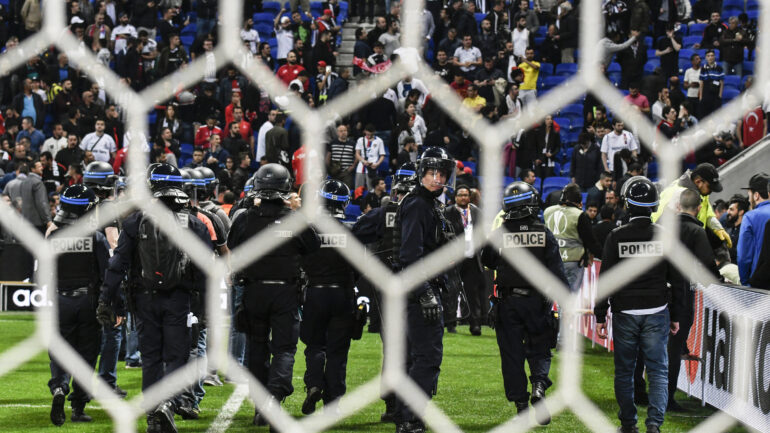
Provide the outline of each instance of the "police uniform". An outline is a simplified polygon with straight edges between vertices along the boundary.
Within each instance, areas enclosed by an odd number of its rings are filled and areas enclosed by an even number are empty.
[[[260,206],[252,208],[238,216],[233,223],[228,240],[228,247],[232,250],[264,230],[269,230],[272,236],[287,239],[284,243],[250,264],[240,272],[244,279],[245,286],[242,301],[242,310],[235,314],[239,329],[248,335],[248,348],[249,370],[279,402],[293,393],[292,375],[300,324],[299,307],[299,296],[300,258],[317,250],[321,244],[314,231],[309,228],[300,233],[283,230],[279,223],[292,213],[281,200],[262,200]],[[254,415],[256,424],[266,424],[258,412]]]
[[[347,228],[339,224],[344,233],[318,233],[322,248],[302,258],[302,268],[305,272],[308,280],[303,307],[303,319],[300,329],[300,337],[305,345],[306,370],[304,378],[308,396],[302,408],[303,413],[308,414],[315,410],[315,404],[321,397],[326,405],[346,393],[346,366],[354,325],[354,315],[356,302],[354,288],[354,270],[348,261],[339,253],[339,249],[346,247],[350,235]],[[344,198],[349,201],[349,195],[345,194]],[[333,180],[328,182],[340,182]]]
[[[632,259],[641,265],[647,264],[646,271],[624,285],[607,299],[601,300],[597,303],[594,310],[600,333],[605,329],[606,315],[610,304],[613,311],[614,358],[615,368],[615,393],[620,409],[618,413],[623,433],[634,431],[637,420],[634,393],[633,375],[639,352],[643,354],[649,382],[649,404],[646,423],[648,431],[656,431],[663,422],[668,400],[668,368],[667,345],[670,323],[683,321],[686,310],[684,291],[684,281],[677,271],[663,256],[662,243],[654,239],[662,228],[652,222],[650,216],[658,205],[658,196],[654,185],[645,178],[637,176],[628,180],[620,196],[628,210],[630,218],[628,223],[610,232],[605,243],[601,272],[607,272],[625,260]]]
[[[488,245],[482,249],[481,260],[486,267],[496,270],[496,290],[494,314],[490,319],[494,321],[501,358],[501,363],[506,399],[515,403],[519,414],[528,408],[530,395],[527,391],[527,378],[524,366],[525,358],[529,366],[533,405],[543,398],[545,391],[552,383],[548,377],[555,332],[554,325],[551,321],[551,303],[531,284],[531,276],[523,273],[502,257],[502,250],[524,248],[566,285],[567,281],[559,251],[559,245],[553,233],[542,223],[537,220],[538,198],[536,191],[524,182],[515,182],[506,188],[504,204],[528,201],[532,208],[511,207],[511,213],[503,220],[502,227],[494,230],[489,237],[502,237],[502,249]],[[550,417],[544,407],[536,406],[539,423],[548,424]]]
[[[106,239],[102,233],[96,232],[90,236],[71,238],[59,236],[56,224],[64,224],[57,217],[49,230],[49,241],[53,249],[57,254],[58,328],[61,335],[92,369],[95,367],[99,350],[99,338],[100,326],[96,319],[95,306],[96,292],[100,286],[101,278],[109,260],[109,246]],[[70,391],[69,385],[72,376],[66,371],[51,357],[50,367],[51,377],[48,385],[54,397],[51,414],[51,420],[56,426],[64,423],[64,398]],[[70,398],[73,411],[71,421],[91,421],[91,418],[84,414],[83,410],[90,397],[78,381],[74,381]],[[61,199],[63,203],[68,200],[65,191]],[[75,187],[86,189],[80,185]]]

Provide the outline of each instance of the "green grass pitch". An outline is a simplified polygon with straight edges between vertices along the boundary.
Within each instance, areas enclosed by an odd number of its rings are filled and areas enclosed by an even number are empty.
[[[444,358],[435,403],[466,432],[485,432],[515,415],[515,407],[504,398],[499,353],[492,329],[484,328],[482,337],[471,337],[466,326],[459,326],[459,334],[446,334],[444,341]],[[0,389],[0,432],[112,432],[111,420],[96,402],[89,403],[85,411],[95,418],[92,424],[74,424],[69,422],[70,408],[66,405],[67,421],[60,429],[53,426],[48,419],[51,397],[46,384],[50,377],[47,354],[43,351],[29,362],[3,377]],[[583,389],[587,396],[618,426],[616,414],[618,409],[614,399],[612,355],[601,348],[586,348],[583,369]],[[376,376],[379,372],[381,359],[381,344],[378,335],[365,333],[362,340],[353,342],[348,365],[348,389],[353,388]],[[184,421],[177,417],[179,432],[199,432],[207,430],[232,392],[233,384],[222,387],[206,387],[207,394],[201,405],[201,419],[193,421]],[[346,419],[329,431],[338,432],[394,432],[394,424],[379,424],[379,416],[384,406],[379,400],[350,418]],[[30,314],[0,313],[0,353],[34,332],[34,317]],[[694,411],[683,415],[667,415],[663,432],[685,432],[702,422],[713,410],[701,407],[696,400],[688,400],[681,392],[677,398]],[[284,407],[295,417],[301,416],[300,408],[304,397],[303,373],[304,367],[303,344],[299,344],[294,372],[295,393],[286,400]],[[567,411],[557,415],[549,426],[536,428],[538,432],[589,432],[574,414]],[[241,432],[268,431],[265,427],[252,427],[253,405],[246,399],[230,424],[229,431]],[[126,370],[121,361],[118,366],[118,384],[129,392],[129,399],[140,394],[141,376],[140,370]],[[553,389],[557,388],[559,355],[556,351],[552,368]],[[639,415],[642,432],[645,409],[641,407]],[[139,431],[144,431],[145,423],[143,417],[137,424]],[[736,427],[729,432],[746,432],[744,428]]]

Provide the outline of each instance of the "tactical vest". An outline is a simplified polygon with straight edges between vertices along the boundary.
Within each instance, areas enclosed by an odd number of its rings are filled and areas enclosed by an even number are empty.
[[[246,219],[245,237],[249,238],[265,230],[269,231],[274,238],[284,238],[284,242],[267,254],[247,266],[243,272],[250,280],[274,280],[295,281],[299,278],[300,270],[300,254],[292,240],[295,235],[292,231],[284,230],[280,223],[281,219],[289,215],[291,211],[284,207],[278,209],[274,206],[254,207],[247,211]]]
[[[354,283],[353,278],[353,269],[350,263],[339,253],[339,249],[346,248],[348,243],[353,235],[347,230],[343,233],[318,233],[321,243],[320,249],[302,258],[302,267],[308,277],[310,286],[322,284],[336,284],[346,288],[352,287]]]
[[[424,255],[426,255],[452,240],[454,237],[454,231],[453,227],[445,217],[440,207],[441,203],[434,199],[431,199],[433,217],[436,222],[434,233],[426,233],[425,236],[433,236],[432,242],[436,248],[430,248],[425,244]],[[399,260],[400,256],[401,242],[402,205],[409,200],[417,200],[426,198],[420,196],[417,188],[406,195],[399,203],[395,218],[392,238],[392,248],[393,252],[392,259],[394,269],[399,270],[402,268]]]
[[[504,227],[510,233],[505,233],[503,239],[503,249],[526,248],[529,253],[533,254],[536,259],[542,263],[545,263],[546,253],[546,234],[545,225],[534,219],[523,219],[521,220],[505,220]],[[514,267],[508,262],[504,261],[503,265],[497,268],[497,272],[496,283],[501,287],[528,288],[535,288],[530,282],[518,269]],[[530,272],[528,277],[532,278],[535,276]]]
[[[73,290],[78,288],[90,286],[95,283],[97,277],[98,269],[94,253],[96,245],[96,240],[95,235],[84,237],[57,237],[58,231],[51,234],[50,240],[53,250],[59,254],[57,257],[57,285],[60,290]]]
[[[569,206],[555,205],[546,209],[544,213],[544,218],[547,228],[552,231],[558,242],[561,257],[563,262],[575,262],[580,260],[585,252],[584,247],[577,231],[578,219],[582,211],[575,207]]]
[[[398,203],[390,201],[384,208],[384,227],[383,236],[377,244],[375,254],[378,257],[387,265],[392,265],[393,261],[394,232],[396,224],[396,216],[398,209]]]

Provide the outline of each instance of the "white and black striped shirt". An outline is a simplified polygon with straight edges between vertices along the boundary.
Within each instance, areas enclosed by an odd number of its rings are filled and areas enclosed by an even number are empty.
[[[343,170],[346,169],[352,165],[355,159],[355,144],[350,138],[344,142],[337,140],[332,141],[329,145],[329,149],[331,153],[331,161],[338,162]]]

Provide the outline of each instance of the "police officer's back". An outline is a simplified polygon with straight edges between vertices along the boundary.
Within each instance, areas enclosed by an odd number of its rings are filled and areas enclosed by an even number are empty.
[[[299,298],[300,257],[318,250],[321,241],[310,227],[297,234],[281,227],[282,220],[289,217],[291,213],[284,202],[289,196],[292,180],[288,170],[279,164],[265,164],[255,174],[255,197],[261,200],[259,206],[255,206],[237,216],[233,222],[228,240],[228,247],[232,250],[266,229],[274,237],[286,239],[282,244],[248,265],[239,274],[245,286],[241,310],[236,315],[236,326],[248,335],[249,370],[268,390],[277,401],[281,401],[293,393],[292,374],[299,331]],[[267,421],[258,410],[264,402],[258,402],[254,420],[256,425],[265,425]],[[275,404],[272,399],[265,404]]]
[[[99,230],[88,236],[74,238],[61,236],[58,228],[70,225],[92,208],[96,201],[95,194],[85,186],[76,184],[65,188],[60,197],[60,205],[47,234],[53,249],[57,254],[58,329],[63,337],[91,368],[95,366],[99,350],[99,324],[96,319],[95,302],[103,273],[106,268],[109,257],[109,246],[103,234]],[[54,425],[61,426],[65,421],[64,402],[70,390],[70,375],[55,360],[50,360],[51,380],[47,383],[53,396],[50,418]],[[86,391],[78,382],[74,380],[70,397],[72,408],[71,421],[76,422],[90,422],[92,418],[84,413],[84,408],[90,397]]]
[[[491,233],[491,237],[502,237],[503,246],[499,249],[491,245],[483,248],[480,259],[484,265],[497,271],[495,281],[497,286],[491,318],[497,330],[497,339],[500,352],[506,398],[515,403],[518,413],[523,414],[528,409],[530,397],[527,391],[527,378],[524,368],[524,360],[527,359],[531,374],[532,390],[531,403],[535,405],[538,422],[544,424],[550,423],[550,415],[543,403],[537,404],[545,395],[546,389],[552,384],[548,376],[555,331],[550,311],[551,303],[538,291],[533,283],[534,274],[522,272],[503,257],[503,250],[524,248],[566,285],[568,284],[559,251],[558,243],[552,232],[537,219],[539,208],[539,198],[536,190],[525,182],[517,181],[506,187],[503,197],[503,209],[506,213],[501,227]]]

